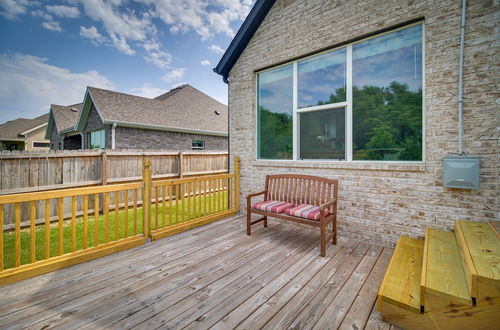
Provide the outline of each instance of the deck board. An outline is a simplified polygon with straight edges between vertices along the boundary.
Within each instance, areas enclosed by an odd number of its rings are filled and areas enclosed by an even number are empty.
[[[9,285],[0,288],[0,325],[2,329],[40,328],[49,329],[55,328],[74,329],[78,328],[139,329],[165,328],[228,329],[284,328],[290,326],[331,328],[354,325],[358,328],[377,326],[390,329],[372,309],[386,267],[393,250],[341,237],[337,246],[328,245],[326,258],[319,257],[319,236],[317,231],[292,224],[270,220],[268,228],[259,227],[249,237],[244,232],[244,217],[236,216],[142,246]]]

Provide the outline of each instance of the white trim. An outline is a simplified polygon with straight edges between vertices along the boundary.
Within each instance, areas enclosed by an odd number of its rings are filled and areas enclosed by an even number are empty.
[[[426,115],[425,117],[426,110],[425,101],[426,97],[425,90],[426,92],[425,84],[426,86],[425,73],[426,64],[425,59],[425,25],[423,21],[422,24],[422,161],[426,161],[426,131],[425,129],[426,125],[425,121]]]
[[[116,128],[117,124],[115,123],[113,123],[111,133],[111,149],[115,149],[116,136],[115,133]]]
[[[347,46],[346,61],[346,98],[345,123],[345,159],[349,162],[353,160],[353,145],[352,141],[353,137],[353,128],[352,123],[353,107],[352,68],[352,45]]]
[[[298,62],[293,62],[292,79],[293,77],[292,99],[293,97],[292,108],[292,131],[293,129],[292,136],[292,142],[293,152],[292,159],[295,160],[299,159],[300,143],[299,138],[300,128],[300,124],[298,118]]]
[[[192,129],[188,129],[175,127],[170,127],[157,125],[145,124],[141,124],[129,122],[121,121],[107,121],[103,124],[111,124],[116,123],[117,126],[122,127],[134,128],[145,129],[176,132],[192,134],[207,135],[226,137],[228,137],[229,134],[215,131],[208,131]]]
[[[336,102],[338,103],[327,104],[314,106],[303,108],[299,108],[295,110],[300,113],[303,112],[309,112],[322,110],[326,110],[339,108],[343,108],[347,107],[348,103],[349,102]]]
[[[24,132],[20,133],[20,135],[24,135],[38,129],[48,125],[48,122],[47,122],[45,123],[44,123],[40,125],[30,129]]]

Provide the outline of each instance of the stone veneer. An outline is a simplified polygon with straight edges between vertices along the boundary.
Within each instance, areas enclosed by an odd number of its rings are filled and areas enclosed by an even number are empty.
[[[500,88],[498,24],[499,2],[490,0],[470,1],[467,9],[464,84],[464,152],[481,157],[481,190],[446,189],[442,185],[442,157],[457,152],[457,97],[461,1],[403,0],[376,1],[370,0],[336,1],[310,0],[277,0],[229,74],[230,146],[230,155],[241,157],[241,206],[245,208],[244,195],[262,190],[266,173],[303,173],[339,179],[339,206],[338,215],[340,236],[347,236],[393,245],[401,234],[416,237],[423,236],[425,227],[450,230],[458,219],[477,221],[500,220],[500,163],[499,112]],[[265,161],[256,160],[255,124],[256,108],[255,71],[287,60],[421,17],[425,19],[425,161],[420,164],[392,164],[345,162]]]

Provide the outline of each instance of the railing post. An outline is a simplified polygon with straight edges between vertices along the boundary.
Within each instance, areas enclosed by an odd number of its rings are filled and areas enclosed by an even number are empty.
[[[240,210],[240,158],[239,156],[235,156],[234,161],[234,167],[235,179],[234,183],[235,187],[234,186],[235,192],[235,206],[237,211],[239,212]]]
[[[150,225],[151,219],[151,193],[152,189],[151,178],[151,162],[149,158],[144,158],[143,163],[143,196],[142,200],[143,208],[143,229],[144,237],[149,240],[151,237],[151,229]]]

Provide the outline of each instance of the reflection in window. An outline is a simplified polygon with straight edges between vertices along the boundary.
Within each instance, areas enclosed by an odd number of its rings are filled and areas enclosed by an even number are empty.
[[[340,109],[334,109],[318,111],[306,112],[300,114],[300,159],[345,159],[345,108]]]
[[[327,53],[309,58],[298,62],[298,107],[301,108],[312,106],[341,102],[346,101],[345,87],[346,85],[346,48],[332,51]]]
[[[422,25],[416,25],[411,27],[387,34],[353,45],[353,160],[422,160]]]
[[[258,99],[257,130],[258,142],[257,140],[258,158],[265,159],[292,159],[293,151],[292,131],[293,95],[292,64],[266,71],[258,74]]]
[[[90,132],[88,133],[89,139],[89,149],[104,149],[105,147],[105,130],[97,130],[99,131]]]

